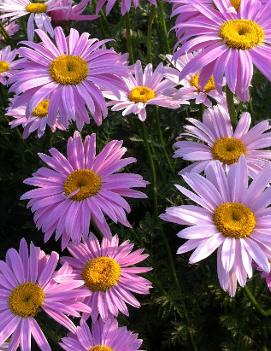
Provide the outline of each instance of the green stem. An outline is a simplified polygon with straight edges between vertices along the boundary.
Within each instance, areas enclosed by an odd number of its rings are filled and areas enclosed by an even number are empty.
[[[158,108],[156,108],[156,114],[155,112],[156,121],[156,125],[159,137],[160,143],[162,147],[163,152],[167,163],[169,167],[169,168],[173,174],[174,176],[175,174],[175,170],[172,164],[171,160],[168,155],[166,148],[166,146],[163,134],[161,129],[160,120],[160,116]]]
[[[10,38],[5,29],[2,22],[0,20],[0,33],[1,33],[3,37],[6,42],[10,43]]]
[[[250,289],[246,286],[243,288],[246,295],[248,299],[249,299],[256,309],[262,316],[267,317],[271,316],[271,309],[267,310],[264,310],[261,306],[257,301],[256,299],[250,290]]]
[[[154,19],[156,15],[156,8],[153,6],[152,5],[151,13],[148,20],[147,40],[147,59],[148,63],[152,63],[152,31]]]
[[[171,51],[168,36],[168,31],[165,19],[165,13],[164,4],[164,0],[159,0],[158,5],[158,16],[160,27],[162,31],[164,39],[163,37],[166,53],[170,53]]]
[[[237,117],[235,108],[234,103],[234,95],[231,91],[227,85],[226,88],[226,94],[228,109],[230,116],[233,127],[235,127],[237,124]]]
[[[127,45],[127,49],[129,53],[129,57],[132,64],[133,63],[135,62],[134,59],[133,47],[131,33],[131,28],[130,21],[129,12],[125,15],[126,25],[126,35]]]

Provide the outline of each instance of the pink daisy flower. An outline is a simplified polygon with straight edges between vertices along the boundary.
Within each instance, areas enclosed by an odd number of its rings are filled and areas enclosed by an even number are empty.
[[[165,79],[164,74],[165,69],[161,63],[154,71],[151,63],[147,65],[143,71],[141,62],[137,61],[135,65],[130,70],[130,75],[123,77],[124,85],[123,89],[116,92],[107,91],[104,96],[113,101],[108,103],[111,107],[113,104],[112,111],[118,111],[123,110],[122,115],[125,116],[132,113],[138,115],[138,117],[141,121],[145,121],[147,116],[146,107],[150,105],[154,105],[174,109],[179,108],[182,103],[187,103],[185,101],[175,97],[177,91],[175,87],[176,84],[169,80]]]
[[[142,339],[138,339],[138,335],[132,332],[128,331],[126,327],[119,327],[117,320],[111,319],[106,321],[100,320],[93,323],[91,331],[87,324],[83,321],[77,329],[76,334],[71,334],[67,337],[62,338],[60,345],[65,351],[129,351],[134,351],[138,350],[142,343]]]
[[[8,18],[12,21],[24,16],[29,15],[27,26],[27,32],[28,40],[32,41],[34,37],[34,26],[48,33],[52,36],[54,35],[54,31],[51,23],[51,19],[48,15],[49,11],[64,9],[65,7],[54,0],[42,1],[38,2],[34,2],[27,0],[6,0],[1,2],[0,7],[0,12],[3,15],[0,15],[0,19],[4,19]]]
[[[192,124],[184,126],[185,132],[180,135],[180,137],[192,137],[196,141],[179,141],[174,144],[176,149],[174,157],[179,157],[189,161],[194,161],[193,164],[183,169],[181,173],[189,171],[197,172],[201,173],[212,160],[219,160],[223,165],[227,172],[238,160],[242,155],[246,158],[249,176],[253,177],[269,163],[271,159],[271,151],[264,149],[271,146],[271,141],[270,124],[268,120],[260,122],[250,129],[251,121],[251,116],[247,112],[242,114],[234,131],[231,122],[228,112],[222,106],[215,106],[214,109],[210,108],[204,112],[202,122],[192,118],[186,119]]]
[[[148,183],[140,175],[131,173],[117,173],[127,165],[136,162],[135,157],[122,158],[127,149],[122,146],[122,141],[113,140],[106,145],[100,153],[96,155],[96,135],[87,136],[83,143],[79,132],[75,132],[74,137],[69,138],[67,146],[67,158],[55,148],[49,150],[50,156],[39,154],[40,158],[46,163],[48,167],[42,167],[30,178],[26,179],[24,183],[34,185],[37,189],[29,191],[23,195],[21,199],[30,199],[28,205],[35,214],[34,218],[38,228],[43,230],[46,242],[56,231],[56,240],[62,237],[62,248],[66,246],[70,240],[78,244],[82,237],[87,238],[90,230],[90,222],[94,223],[104,235],[110,237],[111,232],[106,220],[105,216],[109,217],[112,221],[130,227],[126,214],[130,212],[131,208],[124,197],[139,198],[146,198],[145,194],[132,188],[141,187],[145,188]]]
[[[219,280],[222,288],[234,295],[235,291],[229,288],[235,278],[241,286],[245,285],[247,277],[252,277],[252,260],[265,272],[270,273],[269,259],[271,255],[270,245],[271,241],[270,229],[271,221],[271,210],[269,206],[271,202],[270,188],[265,189],[271,180],[271,167],[265,167],[248,186],[248,170],[245,159],[242,157],[235,165],[230,168],[227,174],[219,161],[214,161],[206,168],[206,178],[196,173],[188,173],[182,176],[194,192],[176,184],[179,191],[198,205],[185,205],[168,208],[165,213],[160,216],[163,220],[187,226],[177,234],[179,238],[189,239],[177,250],[178,255],[193,250],[189,262],[193,264],[203,260],[217,250],[217,266]]]
[[[25,240],[23,238],[20,243],[20,248],[18,253],[15,249],[8,249],[6,256],[6,261],[0,261],[0,291],[1,295],[0,316],[0,344],[6,341],[10,338],[9,346],[9,350],[17,350],[18,346],[23,351],[27,351],[31,350],[31,335],[33,336],[39,348],[43,351],[50,351],[51,349],[45,336],[38,324],[35,317],[41,310],[72,332],[76,331],[75,324],[66,316],[80,317],[79,312],[86,312],[90,309],[80,301],[84,296],[84,290],[78,289],[81,285],[81,282],[75,280],[58,283],[53,279],[57,277],[56,268],[60,259],[56,251],[47,256],[40,248],[36,247],[31,243],[29,251]],[[58,274],[66,274],[64,265]]]
[[[133,293],[144,295],[148,294],[152,284],[146,279],[138,275],[150,271],[151,267],[139,267],[134,265],[145,260],[149,256],[143,253],[143,248],[132,252],[133,246],[128,240],[119,245],[119,239],[117,235],[113,236],[111,239],[103,238],[101,245],[93,234],[86,242],[77,245],[73,244],[68,245],[68,249],[72,257],[64,257],[62,261],[71,265],[75,280],[81,279],[85,286],[81,288],[88,296],[84,301],[91,309],[91,317],[95,322],[99,315],[103,319],[107,319],[111,316],[117,316],[120,312],[128,316],[129,314],[127,304],[136,308],[140,308],[140,302],[134,297]],[[65,282],[65,276],[59,278]]]
[[[108,15],[111,11],[114,5],[116,4],[117,0],[98,0],[97,2],[96,11],[97,15],[99,13],[105,4],[106,4],[106,15]],[[139,0],[121,0],[121,15],[123,16],[130,11],[132,5],[136,8],[138,8],[139,4]],[[148,0],[148,2],[152,5],[156,6],[157,5],[157,1],[155,0]]]
[[[8,46],[0,50],[0,84],[7,85],[10,77],[15,73],[15,67],[16,63],[15,59],[17,55],[17,51],[15,50],[11,50],[11,46]]]
[[[71,0],[55,0],[56,5],[58,3],[60,8],[62,4],[64,6],[67,8],[63,9],[55,10],[51,12],[49,12],[49,16],[52,18],[53,22],[59,24],[68,21],[91,21],[96,19],[99,17],[96,15],[82,15],[82,14],[88,5],[90,1],[88,0],[82,0],[80,3],[73,5]]]
[[[271,51],[271,39],[269,32],[271,29],[271,24],[269,20],[271,13],[271,2],[264,5],[258,0],[253,1],[249,0],[242,0],[239,11],[238,12],[217,10],[223,7],[224,0],[214,0],[215,8],[211,8],[199,2],[194,3],[194,7],[200,12],[200,16],[191,19],[186,23],[180,24],[180,28],[185,28],[186,34],[181,40],[186,42],[177,51],[173,57],[176,59],[186,53],[192,52],[201,49],[201,52],[186,65],[180,74],[180,80],[190,74],[200,72],[199,82],[200,86],[204,86],[210,77],[213,75],[216,87],[220,91],[222,90],[224,75],[231,91],[236,94],[241,100],[245,101],[249,99],[249,94],[248,89],[250,85],[253,74],[253,64],[271,81],[270,59]]]
[[[21,95],[14,100],[19,104],[28,103],[28,110],[32,111],[39,102],[45,99],[50,99],[50,107],[48,113],[48,124],[54,126],[58,114],[62,125],[67,126],[71,120],[75,120],[79,130],[89,121],[88,109],[96,122],[99,126],[107,115],[107,106],[101,90],[106,89],[117,90],[123,85],[120,76],[127,73],[127,69],[123,64],[120,56],[115,51],[103,48],[107,40],[89,39],[89,33],[84,33],[80,36],[77,30],[71,28],[70,35],[66,38],[61,27],[56,27],[55,32],[55,44],[42,30],[35,30],[43,42],[38,44],[30,42],[23,42],[28,47],[21,47],[18,52],[25,60],[20,66],[21,70],[12,81],[11,91]],[[30,89],[34,93],[29,100],[26,94]]]
[[[13,128],[20,126],[22,126],[24,130],[22,136],[24,139],[28,138],[31,133],[36,132],[39,139],[44,135],[48,122],[48,118],[49,100],[46,99],[41,101],[34,109],[29,117],[26,117],[26,103],[17,107],[11,106],[8,110],[5,115],[9,116],[14,119],[8,123]],[[65,130],[64,126],[63,126],[56,120],[55,125],[50,128],[53,133],[58,129]]]
[[[203,104],[208,107],[212,107],[212,102],[210,99],[210,97],[215,100],[218,104],[225,105],[226,103],[226,98],[224,93],[219,93],[216,89],[214,80],[213,76],[210,77],[203,89],[199,84],[199,74],[190,74],[185,78],[181,80],[179,78],[180,73],[184,67],[190,60],[196,56],[193,52],[179,57],[176,61],[172,59],[172,55],[167,55],[167,59],[174,68],[169,67],[166,71],[165,76],[166,78],[175,83],[175,85],[179,85],[183,86],[178,90],[183,100],[190,100],[194,99],[196,104]]]
[[[2,22],[2,24],[5,30],[9,37],[13,36],[16,32],[17,33],[20,27],[15,21],[11,22]],[[1,33],[0,36],[0,41],[4,39]]]

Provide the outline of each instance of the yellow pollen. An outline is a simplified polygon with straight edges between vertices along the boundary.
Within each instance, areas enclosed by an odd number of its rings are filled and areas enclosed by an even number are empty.
[[[88,169],[84,169],[80,170],[77,170],[71,173],[66,179],[64,183],[64,191],[66,196],[67,196],[79,190],[78,192],[71,197],[71,199],[78,201],[84,200],[98,193],[100,189],[102,184],[100,176],[92,170]]]
[[[228,202],[220,205],[215,209],[213,220],[218,229],[225,237],[237,238],[244,238],[251,235],[256,225],[256,219],[254,214],[250,208],[240,203]]]
[[[32,113],[33,116],[40,118],[46,117],[48,115],[49,101],[49,100],[45,99],[47,100],[42,100],[35,108]]]
[[[238,19],[234,20],[229,20],[223,23],[220,28],[219,35],[225,42],[228,47],[236,49],[247,50],[257,46],[263,44],[265,35],[263,28],[258,24],[252,20],[244,19]]]
[[[235,11],[238,11],[240,7],[241,0],[230,0],[231,5],[237,10]]]
[[[211,90],[215,90],[215,83],[214,78],[215,77],[211,76],[206,84],[202,90],[200,86],[199,85],[199,74],[195,74],[190,81],[190,84],[196,88],[198,92],[204,91],[206,92],[210,92]]]
[[[85,266],[82,272],[82,277],[85,282],[85,284],[90,290],[95,291],[105,291],[111,288],[117,284],[120,278],[121,272],[121,267],[115,259],[109,257],[101,256],[102,257],[95,258],[89,261]]]
[[[8,301],[11,312],[16,315],[25,318],[30,317],[34,317],[38,312],[43,303],[45,298],[45,294],[42,288],[36,283],[29,282],[20,285],[13,289],[9,297]]]
[[[32,13],[43,13],[47,11],[47,9],[48,5],[43,3],[29,3],[25,8],[26,11]]]
[[[128,96],[129,100],[134,102],[139,103],[140,102],[145,103],[151,99],[152,99],[156,97],[156,95],[155,91],[148,87],[144,86],[140,86],[133,88],[130,92]]]
[[[80,83],[85,80],[88,74],[89,70],[87,62],[85,60],[78,56],[67,55],[63,55],[54,59],[51,64],[49,70],[50,75],[53,80],[60,84],[65,85],[76,85]]]
[[[238,161],[241,155],[246,155],[246,147],[241,140],[238,139],[233,137],[226,137],[217,140],[212,147],[211,151],[214,159],[218,160],[224,163],[229,165],[234,163]]]
[[[0,61],[0,74],[5,72],[9,70],[9,63],[5,61]]]
[[[91,347],[89,351],[113,351],[113,349],[111,347],[103,345],[97,345],[92,347]]]

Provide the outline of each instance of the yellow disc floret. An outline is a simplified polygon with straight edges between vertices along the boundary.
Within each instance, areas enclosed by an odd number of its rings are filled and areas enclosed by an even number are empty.
[[[128,96],[129,100],[134,102],[139,103],[140,102],[145,103],[150,100],[156,97],[156,94],[154,90],[146,86],[137,86],[131,90]]]
[[[190,84],[196,88],[198,92],[202,91],[207,92],[209,92],[216,89],[215,84],[214,78],[215,77],[211,76],[206,84],[202,90],[200,86],[199,85],[199,74],[195,74],[190,81]]]
[[[85,282],[85,284],[90,290],[95,291],[105,291],[111,288],[117,284],[120,278],[121,272],[121,268],[118,262],[114,259],[109,257],[101,256],[102,257],[95,258],[89,261],[85,266],[82,272],[82,277]]]
[[[50,75],[53,80],[60,84],[65,85],[76,85],[80,83],[85,80],[87,76],[89,71],[88,64],[85,60],[78,56],[67,55],[63,55],[54,59],[51,64],[49,70]]]
[[[44,3],[29,3],[25,8],[26,11],[30,13],[43,13],[47,11],[48,5]]]
[[[92,347],[91,347],[89,351],[113,351],[113,349],[111,347],[103,345],[97,345]]]
[[[44,301],[45,297],[45,293],[41,287],[37,283],[28,282],[18,286],[12,290],[8,301],[11,312],[16,315],[25,318],[30,317],[34,317],[38,312]]]
[[[230,165],[238,161],[241,155],[245,155],[247,151],[246,148],[245,144],[240,140],[236,138],[232,137],[226,137],[217,140],[212,147],[211,151],[214,159],[216,159],[222,162],[222,163]]]
[[[94,195],[98,193],[100,189],[102,184],[100,176],[92,170],[88,169],[84,169],[80,170],[77,170],[71,173],[66,179],[64,183],[64,191],[66,196],[78,191],[70,198],[77,201],[81,201]]]
[[[253,232],[256,225],[256,219],[254,214],[250,208],[240,203],[228,202],[220,205],[215,209],[214,216],[213,220],[219,231],[226,237],[237,238],[235,239],[249,237]]]
[[[263,28],[257,23],[251,20],[245,19],[238,19],[234,20],[229,20],[223,23],[220,28],[219,33],[220,36],[224,41],[228,47],[236,49],[247,50],[255,47],[264,43],[264,39],[265,35]]]
[[[6,61],[0,61],[0,74],[5,72],[9,70],[9,63]]]
[[[43,100],[39,103],[38,104],[35,108],[32,113],[33,116],[40,118],[46,117],[48,114],[49,102],[50,101],[46,99],[44,100]]]

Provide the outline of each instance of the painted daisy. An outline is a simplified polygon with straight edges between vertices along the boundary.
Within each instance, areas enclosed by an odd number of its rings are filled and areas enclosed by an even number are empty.
[[[180,24],[180,28],[185,28],[186,33],[184,45],[178,48],[174,56],[174,60],[186,53],[192,52],[201,49],[201,52],[195,57],[185,66],[180,74],[180,80],[189,74],[193,74],[201,71],[199,79],[200,86],[205,86],[209,78],[213,75],[216,87],[218,91],[222,91],[224,75],[231,91],[236,94],[241,100],[245,101],[249,99],[249,94],[248,89],[250,85],[253,74],[253,64],[271,81],[270,57],[271,53],[271,39],[269,32],[271,29],[271,24],[269,20],[271,13],[271,3],[269,2],[263,5],[260,0],[242,0],[239,11],[233,12],[217,10],[223,6],[224,0],[214,0],[215,7],[211,8],[199,2],[194,3],[194,7],[200,12],[200,16],[194,19],[190,19],[187,23]]]
[[[58,115],[61,123],[65,126],[72,120],[76,121],[77,127],[81,130],[85,123],[89,123],[88,109],[96,122],[99,126],[108,113],[102,89],[118,90],[123,84],[120,76],[127,73],[127,67],[122,63],[121,58],[114,50],[106,49],[104,46],[107,40],[99,41],[95,39],[89,39],[89,33],[80,34],[74,29],[70,29],[70,35],[66,38],[61,27],[56,27],[55,32],[55,44],[42,30],[35,30],[42,42],[41,43],[23,42],[27,47],[18,48],[19,53],[26,60],[19,66],[20,70],[13,79],[11,91],[20,94],[17,98],[21,103],[28,102],[28,111],[32,111],[40,101],[50,99],[50,107],[48,113],[48,122],[52,127],[55,123]],[[34,91],[30,100],[26,94],[30,90]]]
[[[138,335],[131,332],[125,327],[119,327],[117,320],[113,319],[106,320],[108,321],[99,320],[93,323],[91,330],[89,328],[87,324],[83,321],[77,329],[76,334],[71,334],[67,337],[62,338],[60,344],[62,348],[66,351],[129,351],[134,351],[138,350],[142,343],[142,339],[138,339]]]
[[[241,155],[246,158],[249,176],[253,177],[269,163],[271,159],[271,151],[265,149],[271,146],[271,139],[270,124],[268,120],[260,122],[250,129],[251,122],[251,118],[250,114],[246,112],[242,114],[234,132],[228,112],[221,106],[217,106],[210,108],[204,112],[202,122],[192,118],[186,119],[192,124],[184,126],[185,132],[180,135],[181,138],[195,138],[195,141],[180,140],[174,144],[176,149],[174,157],[179,157],[189,161],[195,161],[193,164],[183,169],[180,173],[192,171],[201,173],[212,160],[219,160],[223,165],[227,172],[239,159]]]
[[[47,166],[39,169],[32,177],[25,180],[25,184],[34,185],[37,189],[29,191],[23,195],[21,199],[30,199],[28,205],[35,214],[34,218],[38,228],[45,232],[45,242],[56,232],[56,240],[62,237],[62,248],[66,246],[70,240],[78,244],[82,237],[87,238],[91,221],[104,235],[110,237],[111,233],[105,215],[114,222],[130,227],[126,214],[130,212],[131,208],[124,197],[139,198],[146,198],[145,194],[132,188],[141,187],[145,188],[148,183],[140,175],[131,173],[117,173],[129,164],[136,162],[135,157],[122,158],[127,149],[122,146],[122,141],[114,140],[105,145],[101,152],[96,155],[96,135],[87,136],[83,143],[79,132],[75,132],[73,137],[69,138],[67,146],[67,158],[55,148],[49,149],[50,155],[38,154]]]
[[[266,188],[271,180],[271,167],[267,165],[254,179],[248,186],[248,170],[244,156],[237,163],[230,168],[227,174],[219,161],[211,162],[206,169],[206,178],[193,172],[183,175],[184,180],[194,192],[176,184],[179,191],[198,205],[185,205],[168,208],[165,213],[160,216],[163,220],[187,226],[177,234],[179,238],[189,239],[177,250],[178,255],[193,250],[189,262],[193,264],[204,259],[217,250],[218,270],[218,275],[221,286],[224,290],[228,290],[234,276],[241,286],[245,285],[247,277],[252,277],[252,260],[265,272],[270,273],[269,259],[271,255],[270,245],[271,241],[270,229],[271,221],[271,207],[267,208],[271,203],[271,187]],[[231,290],[231,296],[236,292]]]
[[[61,5],[54,0],[42,1],[38,2],[26,0],[5,0],[0,3],[0,19],[4,19],[8,18],[12,21],[24,16],[29,15],[27,26],[27,32],[28,40],[32,41],[34,37],[34,26],[47,32],[52,36],[54,35],[54,31],[51,23],[51,19],[48,15],[49,11],[64,9],[65,7]]]
[[[117,0],[98,0],[97,2],[96,11],[97,15],[99,13],[105,4],[106,4],[106,15],[108,15],[111,11],[114,5],[116,4]],[[139,5],[139,0],[121,0],[121,15],[123,16],[130,11],[132,4],[136,9]],[[156,6],[157,5],[157,1],[155,0],[148,0],[148,2],[152,5]]]
[[[80,317],[79,312],[86,312],[90,309],[80,301],[84,296],[84,290],[78,289],[81,285],[80,281],[72,280],[58,283],[53,279],[57,277],[56,268],[59,261],[59,257],[56,251],[47,256],[39,247],[35,247],[31,242],[29,251],[25,240],[23,238],[20,242],[19,252],[12,248],[7,251],[6,257],[6,261],[0,261],[0,292],[1,296],[0,313],[0,345],[9,339],[9,350],[17,350],[18,346],[23,351],[27,351],[31,350],[31,334],[42,351],[50,351],[51,349],[44,334],[36,320],[36,315],[42,311],[72,332],[76,331],[75,324],[66,316]],[[63,273],[65,274],[65,266]]]
[[[141,62],[137,61],[135,65],[131,67],[130,74],[122,78],[125,84],[123,89],[118,91],[117,93],[109,91],[104,94],[108,99],[113,100],[108,104],[112,106],[112,111],[118,111],[123,110],[122,115],[125,116],[132,113],[138,115],[138,117],[141,121],[145,121],[147,116],[146,107],[150,105],[154,105],[174,109],[179,108],[182,103],[187,103],[187,102],[175,97],[177,91],[175,88],[176,84],[169,80],[165,79],[164,74],[164,66],[161,64],[153,71],[152,63],[147,65],[143,71]]]
[[[134,265],[145,260],[149,256],[143,253],[143,248],[132,252],[133,246],[128,240],[120,244],[117,234],[109,239],[103,237],[101,245],[95,236],[92,234],[86,242],[78,244],[69,244],[68,249],[72,257],[63,257],[63,262],[68,263],[72,269],[76,280],[81,279],[85,286],[80,288],[88,295],[83,302],[91,308],[90,315],[95,322],[99,315],[104,320],[112,316],[117,316],[120,312],[128,316],[129,314],[127,304],[136,308],[140,308],[140,302],[134,297],[133,293],[144,295],[148,294],[151,287],[150,281],[138,275],[152,270],[150,267],[139,267]],[[65,276],[60,276],[61,281],[65,282]]]
[[[190,60],[197,55],[192,53],[179,57],[176,61],[172,59],[172,55],[167,55],[166,57],[168,61],[174,68],[170,67],[166,69],[165,77],[173,82],[177,85],[181,85],[182,86],[179,90],[181,96],[183,100],[190,100],[194,99],[196,104],[203,104],[208,107],[212,107],[212,102],[210,98],[214,99],[218,104],[225,105],[226,103],[226,98],[224,93],[219,93],[216,89],[214,79],[212,75],[207,82],[203,89],[199,84],[199,73],[189,75],[185,78],[180,81],[179,76],[183,68]]]
[[[7,46],[1,50],[0,51],[0,84],[7,85],[10,77],[15,73],[15,69],[16,63],[15,59],[17,55],[17,51],[15,50],[11,50],[11,46]]]

